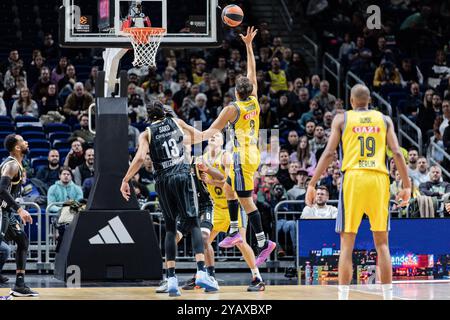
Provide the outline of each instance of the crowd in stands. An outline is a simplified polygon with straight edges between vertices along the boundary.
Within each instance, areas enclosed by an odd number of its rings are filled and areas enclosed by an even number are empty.
[[[15,131],[22,134],[30,141],[31,153],[26,163],[27,179],[23,182],[30,197],[45,207],[45,203],[87,199],[93,182],[95,153],[93,148],[94,136],[88,129],[87,109],[94,100],[96,78],[99,67],[97,59],[78,66],[76,57],[64,54],[48,33],[41,48],[34,50],[30,61],[22,60],[20,48],[10,50],[8,58],[0,63],[0,109],[2,134]],[[268,156],[263,162],[255,181],[254,198],[262,215],[264,229],[272,238],[276,232],[288,234],[295,246],[295,229],[292,218],[281,219],[274,225],[274,206],[282,200],[304,200],[307,186],[330,135],[333,117],[347,108],[342,100],[335,96],[328,81],[311,72],[301,52],[296,52],[284,44],[281,38],[271,32],[266,23],[260,23],[255,45],[261,129],[279,129],[279,136],[275,137],[279,146],[275,159]],[[335,36],[343,38],[336,54],[345,67],[365,80],[373,89],[389,99],[397,98],[397,114],[403,113],[418,124],[427,139],[450,151],[450,74],[448,46],[444,48],[438,36],[432,39],[441,46],[436,49],[433,62],[427,68],[422,62],[419,47],[402,47],[396,37],[395,28],[435,32],[427,15],[427,7],[402,8],[412,13],[401,25],[386,24],[381,31],[368,30],[360,22],[361,17],[344,6],[336,12],[344,13],[342,33]],[[157,70],[129,67],[128,76],[129,153],[132,158],[137,146],[139,133],[146,127],[146,103],[156,99],[171,107],[177,115],[188,123],[201,122],[204,129],[208,127],[224,107],[235,99],[235,80],[246,73],[245,47],[240,43],[238,35],[245,26],[228,30],[220,47],[215,49],[175,51],[163,48],[157,56]],[[428,217],[441,212],[450,191],[450,184],[444,181],[441,169],[428,163],[431,156],[450,171],[449,163],[438,150],[430,147],[427,154],[419,154],[415,149],[405,150],[410,175],[414,185],[410,216],[426,213]],[[341,187],[340,162],[336,151],[335,160],[323,174],[317,194],[316,205],[312,208],[301,206],[296,208],[300,218],[335,218],[337,214],[336,203],[328,205],[328,200],[337,200]],[[141,204],[156,198],[151,160],[149,156],[132,182]],[[400,187],[399,175],[392,160],[389,167],[393,200]],[[50,142],[45,149],[39,143],[39,137]],[[412,33],[404,31],[401,36],[405,39]],[[270,143],[274,142],[274,137],[268,136]],[[77,72],[79,68],[84,70],[82,75]],[[7,156],[2,149],[1,157]]]

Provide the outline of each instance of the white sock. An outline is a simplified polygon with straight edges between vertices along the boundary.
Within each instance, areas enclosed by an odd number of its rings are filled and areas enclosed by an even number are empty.
[[[237,226],[239,226],[238,221],[230,221],[230,228],[229,233],[231,234],[235,232],[239,231],[239,227]]]
[[[259,249],[260,248],[262,248],[264,246],[266,239],[264,232],[260,232],[262,233],[257,233],[255,234],[256,236],[257,241]]]
[[[348,300],[349,296],[349,285],[338,285],[338,294],[339,300]]]
[[[260,278],[258,279],[263,280],[258,268],[254,268],[256,269],[251,269],[252,277],[255,278]]]
[[[392,283],[388,284],[382,284],[381,286],[383,295],[383,299],[386,300],[392,300],[393,298],[393,288]]]

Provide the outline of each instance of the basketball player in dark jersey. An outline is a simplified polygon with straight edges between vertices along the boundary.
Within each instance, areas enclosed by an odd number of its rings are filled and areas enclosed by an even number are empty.
[[[38,296],[39,294],[26,286],[24,280],[29,241],[27,236],[14,216],[15,212],[19,215],[23,223],[32,223],[32,218],[28,212],[17,204],[15,200],[20,194],[24,170],[22,166],[22,162],[24,155],[28,153],[28,144],[20,135],[12,134],[6,137],[4,141],[4,147],[10,154],[0,165],[0,198],[1,202],[0,209],[0,241],[13,241],[17,244],[16,261],[16,283],[9,294],[17,297]]]
[[[179,296],[178,280],[175,274],[176,240],[176,228],[177,220],[185,220],[189,231],[193,238],[193,249],[197,263],[196,285],[211,291],[217,290],[217,283],[206,273],[203,243],[198,216],[198,201],[189,163],[186,163],[184,154],[184,128],[190,134],[188,127],[182,120],[166,117],[163,106],[160,102],[154,102],[148,109],[148,118],[151,123],[139,138],[139,148],[122,183],[120,190],[124,198],[128,201],[130,196],[130,189],[129,182],[141,167],[148,152],[154,165],[155,173],[156,188],[165,222],[166,230],[165,246],[168,287],[169,296]]]

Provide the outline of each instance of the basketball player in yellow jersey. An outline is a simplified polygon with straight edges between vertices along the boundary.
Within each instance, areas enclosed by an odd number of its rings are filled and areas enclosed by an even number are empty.
[[[223,187],[226,182],[230,166],[232,163],[230,154],[222,149],[224,140],[222,133],[218,132],[208,140],[208,146],[203,158],[204,163],[198,163],[199,168],[206,172],[201,166],[205,165],[213,168],[221,173],[220,179],[214,178],[208,174],[202,174],[202,179],[207,185],[208,190],[213,202],[212,221],[212,229],[209,235],[208,244],[205,248],[205,261],[209,268],[214,266],[214,251],[211,244],[220,232],[227,232],[230,226],[230,218],[227,206],[227,199],[223,190]],[[256,264],[256,259],[252,249],[245,240],[246,230],[246,215],[243,211],[238,209],[239,213],[238,226],[240,234],[242,238],[242,242],[237,245],[252,273],[252,282],[246,291],[256,292],[265,290],[265,285]],[[209,231],[202,228],[202,231],[210,232]]]
[[[306,203],[309,207],[314,203],[316,183],[333,159],[335,151],[340,141],[343,155],[341,171],[343,171],[339,204],[339,212],[336,221],[336,232],[340,233],[341,247],[339,263],[339,299],[348,299],[349,289],[352,277],[352,253],[357,232],[364,214],[368,215],[370,223],[378,258],[378,263],[384,299],[392,299],[392,270],[391,259],[388,244],[388,236],[390,221],[388,209],[389,205],[389,178],[386,163],[386,149],[388,145],[392,151],[394,160],[401,177],[403,188],[397,196],[397,201],[401,201],[400,206],[407,206],[411,192],[411,183],[407,173],[407,168],[394,131],[394,127],[391,119],[377,111],[367,109],[370,101],[370,92],[368,88],[358,84],[351,89],[351,105],[353,109],[342,114],[337,114],[333,121],[331,135],[308,187],[306,197]]]
[[[247,76],[239,77],[236,81],[236,101],[230,105],[225,107],[211,126],[202,133],[201,140],[208,140],[217,132],[222,130],[228,123],[230,128],[233,141],[233,148],[232,161],[227,179],[223,189],[226,195],[230,219],[230,226],[229,235],[219,245],[223,247],[232,247],[243,240],[239,232],[238,221],[239,204],[243,207],[255,232],[258,244],[259,254],[255,264],[258,266],[264,263],[277,245],[273,242],[266,239],[262,226],[260,214],[252,198],[252,193],[254,186],[254,176],[260,164],[260,153],[258,148],[259,126],[259,117],[260,109],[257,97],[256,67],[252,44],[253,39],[258,31],[252,27],[248,27],[246,36],[240,35],[246,46],[247,56]]]

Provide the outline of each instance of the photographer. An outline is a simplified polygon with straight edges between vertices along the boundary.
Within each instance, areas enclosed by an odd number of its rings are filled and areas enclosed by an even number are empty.
[[[376,69],[373,81],[373,83],[375,90],[383,92],[391,91],[394,89],[401,89],[401,77],[399,72],[396,68],[394,63],[388,60],[383,59],[380,64],[380,66]]]

